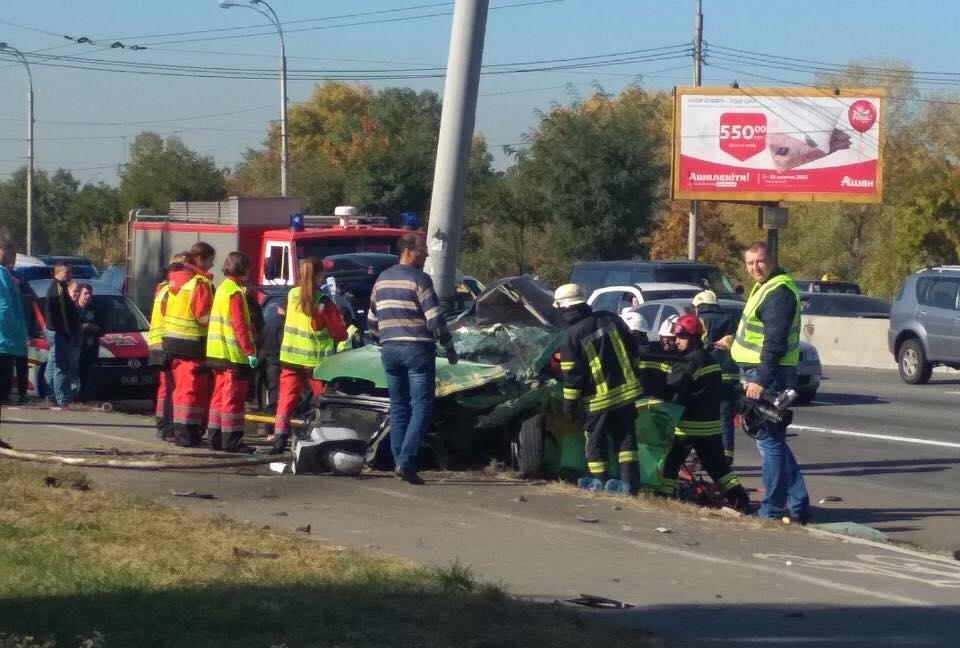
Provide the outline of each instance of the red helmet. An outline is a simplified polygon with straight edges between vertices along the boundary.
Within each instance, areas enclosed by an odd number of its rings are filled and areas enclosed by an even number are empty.
[[[674,334],[694,338],[701,338],[704,332],[703,326],[701,321],[696,315],[690,314],[685,314],[680,316],[674,324],[673,329]]]

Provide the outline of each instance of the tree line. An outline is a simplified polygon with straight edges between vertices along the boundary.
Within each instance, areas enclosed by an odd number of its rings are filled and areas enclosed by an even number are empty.
[[[503,149],[511,164],[496,170],[484,137],[475,136],[471,156],[462,270],[484,279],[530,272],[553,284],[564,280],[575,262],[588,259],[674,258],[686,255],[688,203],[669,199],[672,110],[672,94],[633,85],[612,96],[598,86],[585,98],[569,91],[567,100],[536,114],[536,125],[523,135],[522,143]],[[885,140],[884,201],[881,205],[793,204],[790,225],[781,234],[781,262],[797,276],[816,277],[828,272],[859,283],[874,295],[890,298],[906,274],[926,264],[960,262],[960,102],[956,96],[920,97],[906,65],[886,64],[900,73],[876,73],[877,66],[850,65],[842,74],[819,77],[817,83],[847,87],[885,87],[888,93]],[[290,107],[288,123],[291,177],[290,194],[299,197],[308,213],[331,213],[336,204],[353,204],[366,212],[392,216],[411,210],[428,216],[442,101],[435,92],[328,82],[316,86],[308,99]],[[36,249],[60,253],[85,252],[106,261],[122,258],[124,213],[133,206],[165,210],[170,200],[217,200],[229,195],[270,196],[279,192],[280,127],[269,128],[261,145],[247,150],[236,169],[217,169],[213,159],[188,149],[178,138],[143,132],[135,138],[118,189],[99,183],[82,185],[67,171],[37,172]],[[755,207],[701,202],[700,248],[704,260],[716,263],[742,280],[738,250],[761,235]],[[23,240],[23,171],[0,183],[0,224]]]

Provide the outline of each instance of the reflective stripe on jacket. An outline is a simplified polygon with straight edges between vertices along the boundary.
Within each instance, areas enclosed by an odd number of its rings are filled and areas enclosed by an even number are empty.
[[[231,319],[231,297],[237,293],[244,294],[244,289],[232,279],[227,276],[216,291],[211,312],[206,347],[206,354],[208,358],[227,361],[233,364],[247,365],[247,355],[243,352]],[[241,300],[247,337],[251,346],[254,342],[253,338],[251,320],[248,304],[245,296]]]
[[[320,363],[321,359],[335,353],[335,342],[326,327],[314,332],[312,323],[313,313],[320,301],[320,292],[315,290],[315,299],[311,312],[305,313],[301,310],[299,301],[300,295],[300,287],[294,287],[289,292],[287,300],[286,315],[280,351],[280,362],[284,364],[314,368]]]
[[[162,310],[163,302],[169,291],[168,282],[164,281],[159,284],[155,293],[150,316],[150,328],[146,336],[148,345],[151,350],[160,350],[162,346],[162,340],[164,333],[164,318]]]
[[[674,390],[673,401],[684,406],[683,418],[679,421],[675,429],[675,434],[679,436],[706,436],[721,434],[720,405],[723,393],[721,368],[712,355],[700,347],[684,353],[673,365],[671,373],[667,380],[668,386]]]
[[[796,306],[787,341],[787,350],[778,363],[782,366],[797,366],[799,362],[799,347],[801,312],[798,288],[789,275],[781,274],[770,278],[767,282],[755,284],[752,289],[742,315],[731,351],[732,361],[742,365],[760,365],[764,340],[764,325],[757,314],[765,299],[776,289],[787,286],[796,300]]]
[[[618,316],[604,311],[591,312],[586,309],[584,316],[572,323],[566,330],[560,346],[561,369],[564,377],[563,399],[568,400],[583,399],[588,413],[595,413],[609,409],[637,400],[644,391],[634,369],[634,364],[637,354],[636,345],[629,331]]]

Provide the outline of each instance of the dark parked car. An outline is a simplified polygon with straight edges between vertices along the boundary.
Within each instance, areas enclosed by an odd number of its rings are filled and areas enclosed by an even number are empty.
[[[836,280],[823,279],[817,280],[810,280],[800,279],[794,281],[801,292],[828,293],[850,294],[857,295],[862,294],[859,285],[855,283]]]
[[[95,279],[99,278],[100,274],[89,258],[81,256],[49,255],[37,255],[38,258],[51,267],[59,263],[64,263],[69,264],[72,268],[72,277],[75,279]]]
[[[716,265],[682,260],[662,261],[623,261],[591,261],[578,263],[571,274],[570,281],[581,286],[585,295],[589,295],[601,287],[657,282],[661,283],[688,284],[713,290],[719,298],[742,300],[742,288],[736,288]]]
[[[869,318],[883,319],[890,317],[890,304],[882,300],[857,294],[823,293],[801,293],[801,307],[804,315],[814,315],[840,317]]]

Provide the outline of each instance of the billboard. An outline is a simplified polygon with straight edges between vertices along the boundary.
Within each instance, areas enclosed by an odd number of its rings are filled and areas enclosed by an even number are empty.
[[[735,88],[685,87],[676,89],[675,100],[671,197],[681,199],[732,201],[793,202],[817,201],[875,203],[881,202],[882,174],[883,90],[830,90],[815,88]]]

